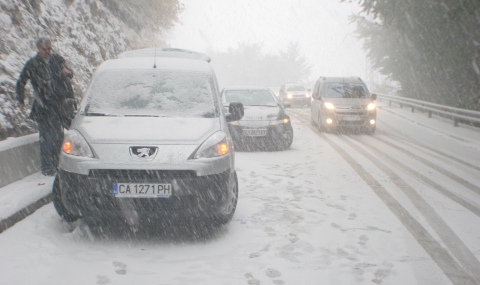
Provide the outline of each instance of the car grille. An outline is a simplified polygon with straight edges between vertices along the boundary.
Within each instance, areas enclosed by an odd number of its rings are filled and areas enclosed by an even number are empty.
[[[182,179],[186,179],[193,178],[197,176],[195,171],[161,170],[99,170],[95,169],[90,171],[89,178],[109,178],[113,180],[138,181],[152,180],[155,181],[161,180]]]

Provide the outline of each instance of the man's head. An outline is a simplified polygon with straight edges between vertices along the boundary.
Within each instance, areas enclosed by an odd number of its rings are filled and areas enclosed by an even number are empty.
[[[50,57],[52,50],[52,44],[49,38],[39,38],[36,43],[36,44],[38,51],[39,56],[44,59],[48,59]]]

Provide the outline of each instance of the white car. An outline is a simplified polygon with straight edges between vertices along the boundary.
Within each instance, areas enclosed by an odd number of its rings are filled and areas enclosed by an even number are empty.
[[[232,217],[236,207],[238,195],[238,183],[235,170],[233,145],[227,122],[239,120],[243,115],[243,106],[239,103],[230,103],[228,114],[223,108],[214,72],[205,59],[158,57],[127,57],[104,62],[96,71],[63,143],[59,166],[53,190],[54,204],[59,214],[68,222],[83,217],[109,219],[118,218],[126,220],[134,216],[145,219],[173,220],[179,218],[205,218],[216,223],[227,223]]]

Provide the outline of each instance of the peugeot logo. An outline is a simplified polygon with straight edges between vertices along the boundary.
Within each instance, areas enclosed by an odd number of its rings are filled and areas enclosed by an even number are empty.
[[[132,157],[136,158],[150,160],[148,159],[153,159],[156,155],[158,151],[158,147],[153,147],[140,146],[136,147],[130,147],[130,153]]]

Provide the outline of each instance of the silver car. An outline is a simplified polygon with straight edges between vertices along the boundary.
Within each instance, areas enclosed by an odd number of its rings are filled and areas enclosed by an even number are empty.
[[[314,88],[312,96],[311,113],[311,123],[318,126],[319,130],[333,131],[339,129],[365,130],[368,134],[374,134],[376,127],[376,107],[374,103],[376,99],[376,94],[370,93],[365,83],[358,77],[320,77],[317,81]]]
[[[239,120],[243,115],[243,107],[240,102],[229,105],[229,113],[223,109],[214,72],[205,60],[169,57],[145,58],[125,58],[106,61],[96,70],[89,87],[63,143],[59,166],[53,190],[54,204],[59,214],[68,222],[83,217],[120,218],[127,221],[135,216],[137,220],[157,218],[164,220],[173,220],[177,218],[205,218],[220,223],[227,223],[232,217],[236,207],[238,195],[238,184],[234,162],[234,150],[227,122]]]

